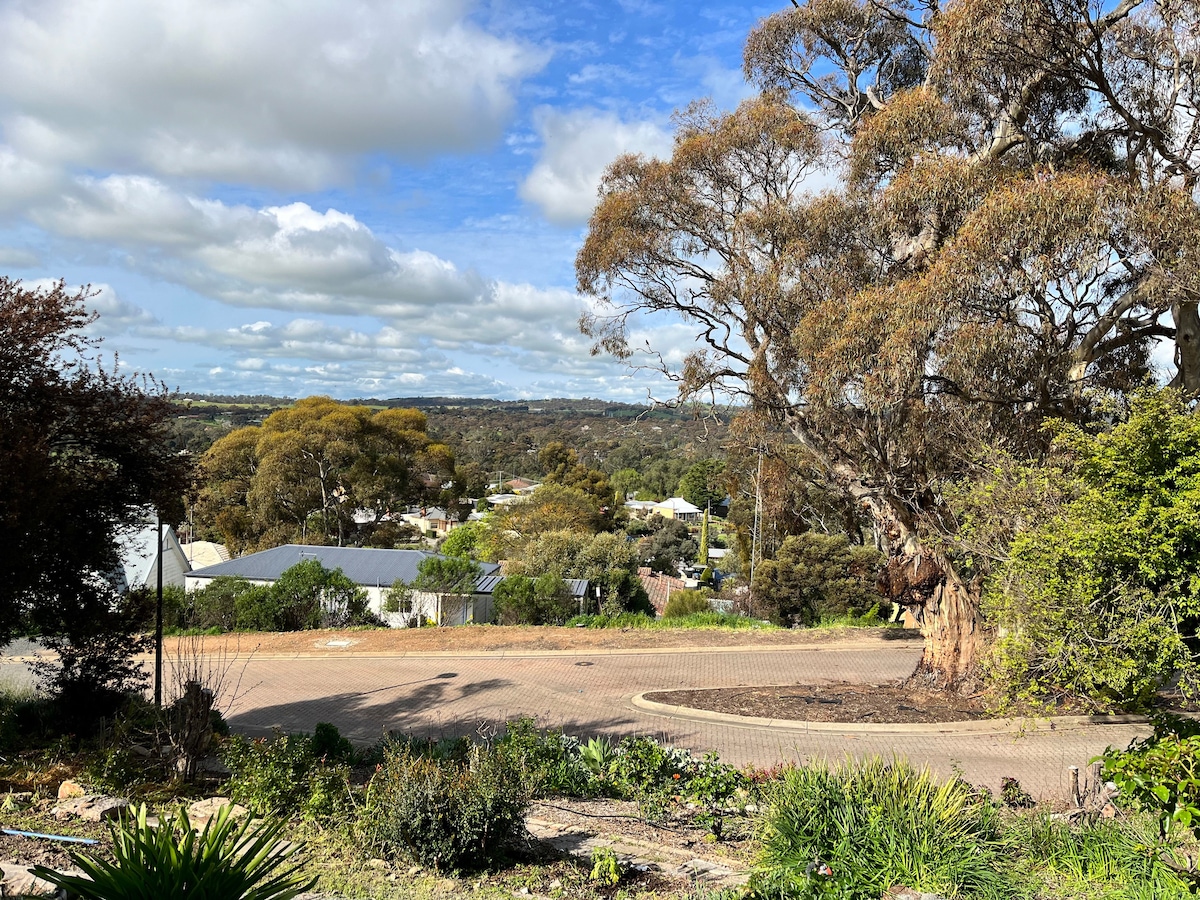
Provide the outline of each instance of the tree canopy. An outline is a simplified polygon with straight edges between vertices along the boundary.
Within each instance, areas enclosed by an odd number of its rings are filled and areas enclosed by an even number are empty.
[[[885,584],[892,599],[912,606],[926,633],[923,673],[952,684],[972,676],[986,640],[977,587],[937,547],[954,526],[945,514],[942,486],[969,471],[972,447],[989,440],[1026,459],[1047,452],[1046,420],[1089,421],[1099,399],[1144,384],[1156,340],[1174,344],[1174,381],[1194,397],[1200,390],[1200,220],[1194,194],[1200,169],[1196,4],[1126,0],[1114,6],[1029,0],[959,0],[946,4],[892,0],[809,0],[761,21],[746,42],[745,73],[762,92],[727,114],[698,103],[681,112],[670,160],[623,156],[608,168],[577,264],[580,289],[598,303],[582,324],[599,349],[628,357],[627,322],[661,312],[694,324],[700,346],[678,368],[664,367],[685,395],[745,397],[759,416],[786,429],[827,482],[870,514],[889,557]]]
[[[236,551],[276,545],[290,541],[344,545],[359,531],[369,532],[389,512],[400,513],[407,505],[441,500],[441,483],[454,477],[453,453],[427,436],[425,414],[409,409],[372,410],[364,406],[349,406],[324,397],[309,397],[271,415],[260,425],[237,429],[214,443],[200,462],[202,484],[197,503],[198,520]]]
[[[84,329],[94,318],[84,309],[90,290],[67,291],[63,283],[33,289],[0,277],[0,488],[0,542],[5,548],[6,569],[0,583],[0,644],[20,631],[39,633],[60,651],[62,665],[57,677],[60,688],[79,680],[117,685],[134,670],[120,666],[135,649],[140,612],[119,599],[108,576],[118,569],[118,545],[123,535],[160,511],[168,522],[178,516],[188,479],[189,461],[169,448],[167,437],[172,411],[164,385],[102,365],[97,354],[99,340],[86,336]]]

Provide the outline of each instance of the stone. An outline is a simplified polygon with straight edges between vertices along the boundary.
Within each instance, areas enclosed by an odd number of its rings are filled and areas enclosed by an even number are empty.
[[[418,865],[413,865],[408,869],[406,874],[411,877],[416,875],[422,872],[422,867]]]
[[[188,818],[194,828],[201,828],[224,807],[230,807],[230,817],[236,819],[247,815],[249,811],[245,807],[232,802],[231,798],[218,796],[197,801],[191,804],[187,810]]]
[[[77,817],[87,821],[98,822],[116,818],[122,810],[130,805],[128,799],[98,795],[88,795],[83,797],[64,801],[58,804],[53,811],[56,819],[65,819],[71,817]]]
[[[901,885],[895,885],[886,890],[883,896],[883,900],[945,900],[947,899],[938,894],[920,892]]]
[[[60,891],[55,885],[34,875],[30,869],[12,862],[2,862],[0,866],[0,897],[10,898],[27,897],[31,898],[50,897],[60,897]]]
[[[65,780],[60,784],[57,796],[59,800],[65,800],[79,798],[83,798],[87,793],[83,787],[73,780]]]

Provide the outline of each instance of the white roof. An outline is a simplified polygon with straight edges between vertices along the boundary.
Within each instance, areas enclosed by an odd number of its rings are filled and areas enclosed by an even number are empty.
[[[207,541],[194,541],[180,545],[192,569],[200,568],[226,561],[231,558],[229,551],[223,544]]]
[[[156,527],[153,523],[140,526],[125,533],[119,540],[120,566],[117,574],[118,590],[129,590],[149,586],[152,578],[157,581],[158,546],[156,540]],[[190,565],[180,546],[173,529],[168,525],[162,525],[162,536],[164,563],[164,582],[180,584],[182,580],[168,575],[176,566],[183,572],[189,571]],[[175,558],[175,566],[171,565],[166,558],[172,554]]]
[[[681,497],[673,497],[654,505],[658,508],[669,508],[677,513],[700,513],[701,509],[687,501]]]

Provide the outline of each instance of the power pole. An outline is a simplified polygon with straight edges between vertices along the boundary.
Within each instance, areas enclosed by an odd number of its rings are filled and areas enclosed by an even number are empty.
[[[156,511],[157,559],[156,565],[157,573],[155,642],[155,666],[154,699],[156,707],[162,708],[163,646],[163,543],[161,513]]]
[[[750,564],[750,589],[749,612],[753,616],[754,608],[754,576],[758,558],[759,544],[759,534],[761,526],[761,512],[762,508],[761,495],[761,484],[763,460],[763,454],[760,448],[758,455],[758,461],[757,474],[755,482],[755,491],[756,495],[752,534],[752,550]]]

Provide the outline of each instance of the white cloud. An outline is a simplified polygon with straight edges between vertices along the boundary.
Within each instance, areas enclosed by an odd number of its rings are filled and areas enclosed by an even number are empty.
[[[657,123],[650,121],[625,123],[614,114],[590,109],[563,112],[542,108],[537,115],[537,126],[543,141],[541,156],[519,189],[521,197],[537,206],[546,218],[558,224],[573,225],[585,222],[596,204],[598,186],[605,167],[623,152],[635,152],[661,156],[669,156],[672,146],[671,135]]]
[[[230,305],[326,315],[367,315],[444,348],[511,343],[523,351],[564,352],[579,343],[576,325],[584,301],[572,291],[493,281],[423,250],[402,250],[389,246],[355,217],[334,209],[319,211],[301,203],[255,209],[191,197],[147,177],[112,176],[104,179],[79,179],[67,194],[30,211],[31,218],[58,235],[114,245],[125,250],[128,263]],[[238,330],[253,335],[270,327],[257,323]]]
[[[348,162],[362,154],[380,152],[419,157],[442,151],[477,148],[498,137],[514,108],[513,88],[547,61],[546,53],[516,40],[494,36],[466,20],[466,0],[44,0],[38,3],[10,3],[0,13],[0,116],[8,142],[26,159],[63,164],[281,186],[319,187],[342,174]],[[0,157],[0,182],[6,177]]]

